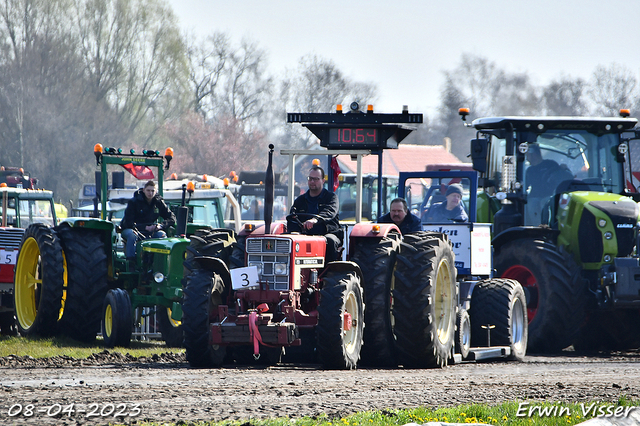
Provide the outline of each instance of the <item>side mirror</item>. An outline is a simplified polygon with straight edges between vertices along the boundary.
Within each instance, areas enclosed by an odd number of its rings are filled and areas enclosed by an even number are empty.
[[[473,169],[481,173],[485,173],[487,169],[486,163],[488,152],[488,139],[482,138],[476,139],[471,139],[471,156],[473,167]]]

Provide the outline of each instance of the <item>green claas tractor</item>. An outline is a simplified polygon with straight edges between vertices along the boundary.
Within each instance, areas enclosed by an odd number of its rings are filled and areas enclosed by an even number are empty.
[[[623,109],[620,117],[501,117],[479,118],[466,125],[476,130],[476,137],[471,140],[471,155],[474,169],[480,172],[485,193],[500,203],[500,210],[495,213],[493,230],[494,266],[499,277],[516,279],[523,285],[527,298],[530,352],[556,352],[573,345],[575,349],[622,348],[638,347],[640,340],[640,268],[638,260],[639,195],[629,190],[627,183],[632,182],[629,143],[640,136],[640,132],[632,130],[638,123]],[[464,121],[469,111],[461,108],[460,113]]]
[[[182,345],[181,317],[182,283],[185,260],[188,256],[187,221],[190,211],[184,204],[177,208],[178,221],[175,229],[167,230],[168,238],[138,240],[135,263],[127,261],[116,221],[106,220],[109,201],[124,203],[123,199],[109,200],[109,194],[121,186],[121,179],[114,179],[110,190],[107,166],[122,166],[140,179],[158,179],[159,194],[163,194],[163,170],[168,168],[174,153],[169,148],[162,157],[157,151],[145,150],[140,155],[132,151],[126,155],[114,148],[103,149],[98,143],[94,152],[99,170],[98,212],[101,218],[68,218],[55,227],[31,226],[26,230],[22,245],[31,249],[19,254],[16,267],[16,305],[29,306],[17,314],[20,328],[38,334],[47,327],[54,327],[55,332],[67,335],[81,341],[94,341],[102,323],[102,336],[106,347],[129,346],[137,308],[155,308],[162,336],[169,346]],[[195,238],[210,234],[212,227],[207,224],[189,226],[189,230]],[[227,246],[234,241],[232,230],[217,232]]]

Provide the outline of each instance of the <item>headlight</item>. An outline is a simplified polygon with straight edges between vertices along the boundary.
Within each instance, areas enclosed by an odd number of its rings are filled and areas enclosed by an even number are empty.
[[[276,263],[274,266],[274,269],[275,275],[286,275],[288,271],[287,264],[280,263]]]
[[[598,221],[598,225],[601,227],[605,227],[607,223],[605,219],[601,219]]]
[[[249,265],[247,266],[255,266],[257,269],[258,274],[261,275],[263,272],[263,266],[261,262],[249,262]]]
[[[611,232],[609,231],[608,231],[604,233],[604,236],[606,240],[608,240],[612,239],[612,235],[613,236]]]
[[[156,272],[154,275],[154,279],[156,283],[161,283],[164,279],[164,275],[160,272]]]

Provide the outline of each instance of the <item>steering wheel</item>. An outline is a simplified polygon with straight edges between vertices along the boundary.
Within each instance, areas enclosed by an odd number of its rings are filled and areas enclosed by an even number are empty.
[[[319,224],[322,219],[319,215],[308,213],[292,213],[286,216],[287,223],[288,222],[296,223],[300,228],[302,233],[305,234],[308,230],[304,227],[304,223],[308,220],[313,218],[317,219]]]

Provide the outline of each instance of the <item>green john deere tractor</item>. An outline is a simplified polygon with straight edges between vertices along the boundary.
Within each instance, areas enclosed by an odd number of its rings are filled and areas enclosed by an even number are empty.
[[[167,230],[168,238],[138,240],[135,264],[128,263],[124,251],[124,245],[116,219],[111,214],[119,203],[121,208],[132,195],[131,190],[125,195],[120,187],[123,179],[114,179],[109,185],[107,166],[120,166],[133,171],[134,176],[157,179],[161,196],[163,192],[163,169],[168,168],[174,152],[169,148],[162,157],[158,151],[145,150],[140,154],[122,154],[121,149],[105,148],[97,144],[94,152],[99,170],[98,200],[95,217],[67,218],[53,229],[27,228],[22,245],[31,248],[19,254],[16,267],[16,282],[21,288],[37,290],[16,293],[16,305],[29,307],[18,312],[18,323],[30,328],[41,323],[39,316],[54,309],[60,311],[55,331],[81,341],[94,341],[102,323],[102,335],[106,347],[129,346],[138,308],[149,308],[155,313],[162,336],[168,346],[182,346],[181,308],[183,275],[194,255],[189,253],[190,237],[220,243],[209,249],[218,252],[230,251],[235,238],[233,230],[225,229],[214,230],[210,223],[186,223],[202,206],[193,207],[185,203],[186,187],[183,192],[181,206],[174,206],[178,218],[176,229]],[[214,216],[220,218],[219,228],[224,226],[222,208],[218,205],[218,210]],[[20,294],[24,294],[24,300],[18,300]]]
[[[494,265],[498,277],[517,279],[523,286],[527,296],[530,352],[556,352],[573,345],[575,349],[626,348],[640,345],[640,266],[638,260],[639,194],[627,186],[632,180],[630,164],[629,141],[640,137],[640,133],[632,130],[638,124],[624,109],[619,117],[502,117],[478,118],[466,125],[476,130],[476,138],[471,141],[471,155],[474,169],[482,174],[481,184],[490,197],[499,200],[502,208],[495,214],[493,231]],[[469,111],[461,108],[460,113],[464,121]]]

